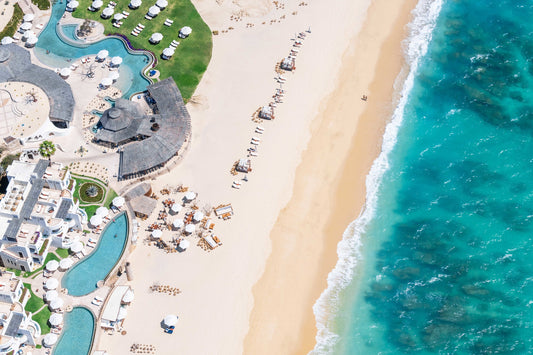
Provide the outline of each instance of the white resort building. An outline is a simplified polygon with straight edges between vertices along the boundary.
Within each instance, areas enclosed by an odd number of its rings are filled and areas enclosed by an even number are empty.
[[[58,163],[49,164],[48,160],[41,160],[36,163],[29,163],[18,161],[13,162],[7,169],[8,184],[5,195],[0,202],[0,266],[28,271],[34,270],[36,264],[43,264],[50,246],[67,248],[79,237],[68,233],[82,230],[82,224],[87,222],[87,216],[73,197],[75,182],[71,177],[69,170]]]

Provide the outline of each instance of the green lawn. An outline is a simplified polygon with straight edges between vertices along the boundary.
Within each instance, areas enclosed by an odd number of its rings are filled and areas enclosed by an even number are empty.
[[[50,328],[48,324],[48,320],[50,317],[51,313],[48,307],[44,307],[39,313],[33,315],[32,318],[35,321],[40,325],[41,329],[41,334],[46,334],[50,332]],[[30,291],[31,296],[26,305],[24,310],[34,313],[44,305],[43,299],[35,295],[31,289],[31,285],[26,283],[22,284]]]
[[[88,183],[95,183],[94,181],[76,176],[72,176],[76,181],[76,187],[73,196],[76,200],[77,198],[80,202],[80,207],[84,209],[89,219],[94,215],[97,209],[101,205],[97,204],[87,204],[81,205],[85,202],[86,204],[87,195],[80,199],[80,189],[83,190],[83,185],[86,185]],[[107,187],[104,183],[97,179],[94,179],[100,182],[99,186],[105,191],[105,196],[101,196],[99,193],[98,201],[102,201],[103,198],[105,198],[103,205],[109,208],[113,199],[118,195],[114,190]],[[81,194],[83,194],[82,190]]]
[[[69,256],[69,252],[68,249],[65,249],[59,248],[55,250],[55,252],[59,257],[63,259],[63,258],[67,258]]]
[[[176,82],[185,100],[189,99],[193,94],[210,60],[212,52],[212,35],[210,30],[198,13],[190,0],[168,0],[168,7],[161,11],[158,16],[150,20],[144,18],[149,8],[155,4],[155,1],[144,0],[140,8],[133,10],[128,8],[129,0],[116,0],[115,14],[124,11],[131,13],[127,19],[122,20],[123,24],[120,28],[113,27],[111,20],[102,20],[100,14],[109,1],[104,1],[104,6],[101,10],[93,13],[87,10],[93,0],[79,0],[80,5],[73,15],[79,18],[95,20],[104,24],[106,34],[121,34],[126,36],[134,48],[151,50],[158,59],[156,69],[160,71],[162,79],[172,76]],[[164,48],[168,47],[172,40],[176,40],[180,42],[173,57],[169,60],[161,60],[161,54]],[[179,29],[188,25],[194,32],[186,39],[178,39]],[[154,32],[160,32],[165,38],[157,45],[150,44],[149,39]],[[145,27],[138,37],[132,36],[131,31],[141,22]],[[163,25],[167,18],[175,21],[170,27]]]
[[[6,36],[13,36],[16,32],[19,25],[22,21],[24,14],[18,3],[14,3],[14,12],[12,16],[12,17],[8,23],[0,33],[0,39]]]
[[[40,10],[46,10],[50,8],[50,0],[32,0],[32,3],[36,5]]]
[[[78,193],[80,199],[80,203],[100,203],[104,196],[105,190],[103,187],[96,183],[92,182],[86,182],[79,186]],[[93,197],[88,195],[87,191],[91,186],[95,186],[98,190],[97,195]]]
[[[43,270],[46,264],[47,263],[51,260],[55,260],[59,261],[60,259],[58,256],[53,253],[48,253],[45,259],[44,264],[44,265],[38,268],[31,272],[25,272],[23,275],[24,278],[27,278],[38,273],[39,272]]]

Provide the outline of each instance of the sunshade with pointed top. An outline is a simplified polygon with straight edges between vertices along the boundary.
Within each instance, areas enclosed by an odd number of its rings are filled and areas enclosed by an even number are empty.
[[[46,265],[45,267],[47,271],[53,272],[57,270],[59,266],[59,262],[56,260],[50,260]]]
[[[148,11],[148,14],[152,16],[155,16],[159,14],[160,12],[160,8],[156,6],[151,6]]]
[[[23,37],[26,38],[34,37],[36,36],[34,31],[28,30],[23,33]]]
[[[79,2],[75,0],[73,0],[67,3],[67,7],[71,9],[75,9],[79,6]]]
[[[159,42],[163,39],[163,35],[160,33],[156,32],[151,35],[150,40],[152,42]]]
[[[83,244],[79,241],[74,241],[70,247],[70,250],[74,253],[78,253],[82,251],[83,247]]]
[[[95,227],[99,226],[103,221],[102,217],[98,215],[93,215],[90,219],[90,224]]]
[[[114,15],[113,18],[115,21],[119,21],[123,19],[124,19],[125,16],[121,13],[118,13]]]
[[[204,217],[204,213],[200,211],[196,211],[193,216],[193,220],[196,222],[200,222]]]
[[[64,259],[62,259],[59,263],[59,268],[63,270],[66,270],[70,268],[73,264],[73,263],[72,259],[68,258]]]
[[[58,292],[55,290],[50,290],[46,292],[44,297],[48,303],[52,301],[58,297]]]
[[[105,50],[101,50],[98,52],[96,57],[99,59],[103,59],[108,58],[106,57],[110,54],[109,53],[108,51],[104,49]]]
[[[195,199],[196,197],[196,193],[195,193],[191,191],[190,191],[185,194],[185,199],[191,201]]]
[[[175,54],[175,49],[171,48],[165,48],[163,51],[163,55],[166,57],[170,57]]]
[[[11,37],[7,36],[2,38],[1,43],[3,45],[5,45],[13,43],[13,39]]]
[[[107,217],[109,214],[109,210],[108,208],[104,206],[99,206],[101,207],[98,207],[95,213],[99,216],[103,218]]]
[[[45,335],[43,339],[43,345],[45,345],[47,347],[53,346],[57,341],[59,336],[53,333],[49,333]]]
[[[176,203],[174,203],[171,208],[171,211],[174,213],[179,213],[181,211],[182,207],[180,204]]]
[[[93,1],[91,6],[95,9],[98,9],[102,7],[103,5],[103,1],[101,0],[96,0],[94,1]]]
[[[54,313],[50,316],[49,321],[52,326],[57,326],[63,323],[63,315],[59,313]]]
[[[55,310],[59,309],[64,306],[64,301],[63,299],[58,297],[59,298],[57,298],[50,302],[49,307],[51,310]]]
[[[27,39],[26,43],[29,45],[35,45],[38,41],[38,37],[34,36],[32,36],[28,38]]]
[[[60,74],[61,76],[66,77],[70,76],[71,72],[70,68],[65,67],[60,70]]]
[[[114,56],[111,60],[111,64],[116,66],[120,65],[123,61],[122,57],[118,56]]]
[[[113,15],[114,11],[114,9],[109,7],[107,7],[102,11],[102,15],[105,17],[111,17]]]
[[[130,3],[130,7],[135,8],[137,8],[141,6],[142,4],[142,0],[131,0]]]
[[[188,240],[182,239],[179,244],[179,248],[184,250],[188,248],[190,246],[190,242]]]
[[[168,5],[168,1],[166,0],[157,0],[156,2],[156,6],[157,6],[162,9],[166,8]]]
[[[184,27],[180,29],[180,33],[185,36],[191,35],[192,31],[191,27],[187,26],[184,26]]]
[[[175,219],[173,222],[173,227],[177,229],[182,228],[184,225],[184,223],[182,219]]]
[[[124,197],[120,196],[116,196],[112,201],[112,204],[117,207],[121,207],[125,204],[125,200]],[[118,72],[114,72],[110,73],[112,74],[116,73],[116,78],[118,78]],[[110,76],[111,78],[111,75]]]
[[[45,285],[44,285],[47,290],[52,290],[56,289],[59,285],[59,281],[55,278],[49,278],[45,283]]]
[[[190,234],[194,232],[195,230],[195,225],[191,224],[188,224],[185,228],[185,232]]]
[[[33,26],[31,22],[30,22],[25,22],[21,24],[20,29],[25,30],[23,31],[30,30]]]
[[[23,21],[25,22],[29,22],[33,21],[35,16],[32,14],[25,14],[23,17]]]
[[[175,326],[178,320],[178,317],[175,315],[167,315],[164,319],[163,321],[165,325],[170,327],[171,326]]]
[[[161,230],[155,229],[157,230],[153,230],[151,234],[153,238],[157,238],[161,237],[163,233],[162,232]]]
[[[101,79],[101,85],[104,86],[110,86],[112,83],[112,79],[108,77]]]

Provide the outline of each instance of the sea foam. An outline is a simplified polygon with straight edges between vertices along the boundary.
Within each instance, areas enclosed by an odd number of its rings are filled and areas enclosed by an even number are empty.
[[[341,291],[349,285],[353,278],[355,267],[362,256],[361,251],[361,236],[365,231],[367,226],[375,215],[378,198],[378,191],[384,175],[389,168],[389,156],[396,143],[398,132],[403,120],[404,110],[411,91],[420,61],[427,51],[435,25],[442,7],[443,0],[420,0],[412,13],[413,18],[409,25],[409,35],[405,42],[404,54],[408,65],[407,74],[403,73],[399,76],[406,78],[400,91],[401,95],[398,104],[384,133],[381,153],[374,162],[366,179],[366,202],[360,216],[347,227],[337,248],[338,260],[336,266],[328,275],[327,286],[313,307],[318,329],[315,347],[310,354],[331,354],[340,336],[331,329],[335,315],[340,311],[339,296]]]

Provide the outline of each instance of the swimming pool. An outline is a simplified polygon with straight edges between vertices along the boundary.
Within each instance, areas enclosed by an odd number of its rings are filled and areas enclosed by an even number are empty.
[[[116,83],[117,87],[122,90],[124,98],[128,98],[135,93],[144,91],[151,82],[142,75],[143,70],[150,63],[151,58],[148,54],[141,52],[130,53],[122,40],[114,37],[107,38],[95,43],[87,45],[80,41],[76,40],[75,33],[76,25],[66,25],[59,27],[58,23],[65,11],[66,5],[66,0],[58,0],[53,3],[51,16],[47,25],[39,36],[39,40],[34,49],[34,53],[41,62],[48,66],[58,68],[69,67],[74,60],[85,56],[97,54],[100,50],[104,49],[108,50],[110,56],[119,56],[123,58],[123,62],[120,68],[120,76]],[[60,31],[67,39],[62,38],[58,31]]]
[[[70,355],[74,354],[79,355],[88,355],[91,349],[94,333],[94,317],[90,311],[83,307],[75,307],[72,311],[65,314],[65,323],[64,330],[53,352],[53,355]]]
[[[87,257],[81,261],[65,274],[62,280],[62,287],[68,289],[69,294],[75,296],[81,296],[89,293],[96,289],[97,282],[105,279],[122,255],[127,240],[128,230],[128,220],[125,212],[108,224],[101,236],[95,250]]]

